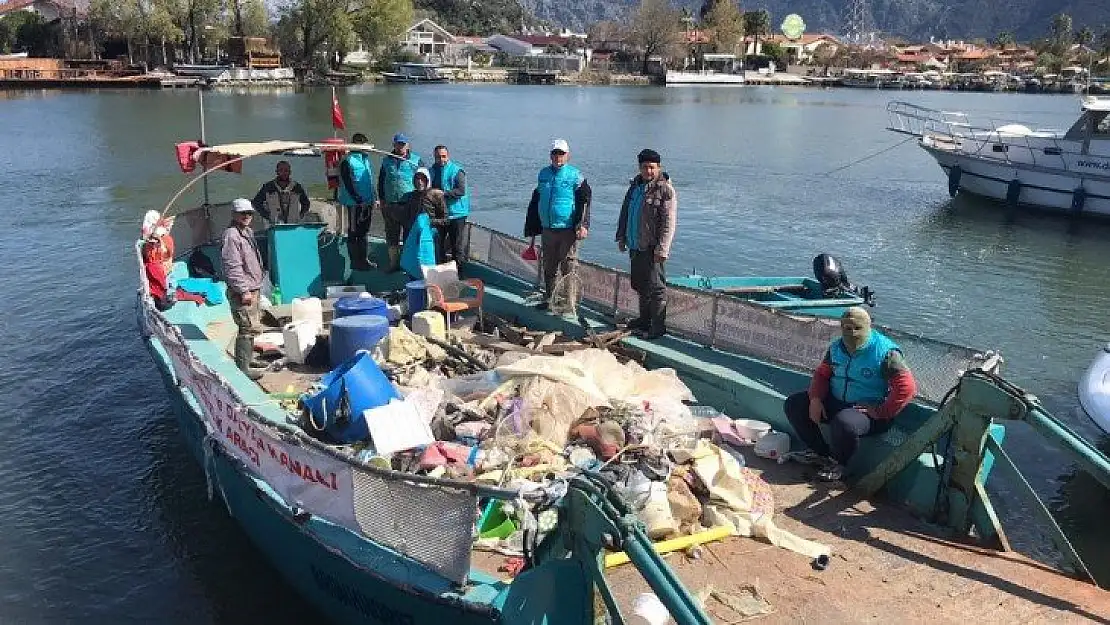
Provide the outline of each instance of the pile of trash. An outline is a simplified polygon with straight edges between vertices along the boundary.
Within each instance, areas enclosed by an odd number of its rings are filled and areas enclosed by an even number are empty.
[[[348,450],[360,462],[428,476],[486,484],[522,492],[540,489],[550,493],[580,470],[599,472],[633,506],[653,541],[703,535],[718,539],[726,535],[760,536],[815,558],[829,549],[785,534],[772,524],[774,505],[769,485],[745,465],[742,449],[755,444],[771,428],[738,428],[733,420],[710,407],[693,405],[696,397],[672,369],[646,370],[627,349],[617,346],[621,333],[591,336],[587,342],[571,341],[555,333],[532,333],[494,318],[492,333],[453,329],[449,340],[415,334],[401,322],[370,352],[363,352],[322,379],[300,402],[302,426],[311,433]],[[520,555],[524,529],[551,530],[558,519],[553,510],[535,511],[523,500],[483,502],[475,521],[476,546],[509,555]]]

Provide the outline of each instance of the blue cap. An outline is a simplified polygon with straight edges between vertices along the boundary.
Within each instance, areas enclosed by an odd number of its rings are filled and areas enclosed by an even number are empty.
[[[394,143],[402,143],[406,144],[409,142],[408,136],[403,133],[398,133],[394,135],[393,140]]]

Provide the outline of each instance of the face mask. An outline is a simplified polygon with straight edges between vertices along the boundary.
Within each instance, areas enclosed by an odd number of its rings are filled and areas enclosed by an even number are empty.
[[[853,351],[857,350],[865,344],[870,337],[871,328],[870,324],[870,320],[865,313],[861,314],[855,314],[849,313],[848,317],[842,318],[841,322],[842,332],[842,339],[845,345],[849,350]]]

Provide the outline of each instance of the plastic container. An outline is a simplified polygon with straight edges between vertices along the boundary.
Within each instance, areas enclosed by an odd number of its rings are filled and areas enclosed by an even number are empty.
[[[367,296],[345,297],[337,300],[334,305],[335,319],[351,316],[378,316],[386,320],[388,325],[388,306],[385,300],[366,295]]]
[[[365,287],[359,286],[340,285],[336,286],[326,286],[326,297],[329,299],[334,299],[351,296],[357,296],[362,293],[366,292]]]
[[[785,455],[790,449],[791,442],[788,434],[781,432],[770,432],[763,436],[756,444],[754,448],[754,452],[757,456],[782,462]]]
[[[733,426],[736,432],[741,438],[754,444],[758,442],[772,430],[771,425],[762,421],[747,419],[737,419],[733,421]]]
[[[315,321],[308,319],[294,320],[283,327],[284,345],[285,356],[291,361],[298,364],[303,364],[308,354],[316,342],[319,329]]]
[[[479,533],[479,537],[484,539],[491,538],[503,539],[515,532],[517,528],[515,522],[504,513],[499,502],[491,502],[491,507],[483,514],[478,527]]]
[[[319,380],[322,390],[301,399],[310,417],[306,427],[324,431],[332,440],[345,443],[367,440],[369,433],[364,416],[364,410],[384,405],[393,399],[400,399],[399,394],[368,353],[363,352],[351,358]],[[348,409],[341,413],[337,412],[345,393]],[[352,317],[353,320],[380,319],[375,317]]]
[[[268,231],[270,271],[274,284],[275,304],[284,304],[292,302],[294,298],[305,297],[320,291],[321,262],[319,250],[319,234],[324,225],[320,223],[301,223],[297,224],[273,224]]]
[[[322,330],[324,325],[322,301],[318,298],[314,297],[296,298],[292,300],[292,323],[297,323],[302,321],[306,321],[315,325],[318,330]]]
[[[432,311],[421,311],[412,316],[412,329],[415,334],[426,337],[433,337],[441,340],[445,340],[446,334],[446,327],[444,316],[438,312]]]
[[[388,321],[385,317],[376,315],[354,315],[340,318],[333,321],[330,332],[330,361],[333,367],[337,367],[354,357],[359,350],[371,350],[389,333],[389,326]]]
[[[405,286],[406,290],[409,314],[412,315],[425,310],[427,300],[426,283],[422,280],[408,282]]]

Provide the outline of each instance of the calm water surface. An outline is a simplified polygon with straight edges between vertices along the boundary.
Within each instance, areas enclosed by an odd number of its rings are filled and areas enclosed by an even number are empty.
[[[466,167],[474,198],[474,220],[518,233],[537,168],[545,164],[549,139],[563,137],[595,190],[594,221],[583,255],[611,265],[624,262],[611,241],[620,202],[641,147],[658,149],[680,194],[679,228],[670,272],[697,270],[711,274],[807,274],[812,256],[826,250],[845,260],[851,278],[878,291],[880,322],[945,340],[1003,351],[1008,376],[1038,394],[1051,410],[1104,447],[1100,432],[1078,410],[1074,387],[1085,366],[1110,334],[1105,305],[1110,294],[1110,227],[1023,214],[1006,216],[996,206],[948,197],[940,169],[910,143],[832,175],[828,172],[902,140],[884,129],[886,101],[895,96],[926,105],[1057,128],[1067,127],[1079,112],[1076,98],[1056,96],[769,89],[456,86],[428,88],[358,87],[341,94],[350,131],[364,131],[381,147],[403,128],[423,155],[443,142]],[[168,398],[133,325],[135,269],[130,250],[143,211],[160,207],[185,180],[173,162],[172,143],[198,136],[195,92],[0,92],[0,368],[0,398],[8,410],[0,425],[0,515],[0,623],[306,623],[318,618],[269,568],[221,507],[208,502],[203,473],[186,453],[171,418]],[[330,137],[328,91],[299,93],[208,93],[206,107],[209,142],[274,138],[304,139]],[[1110,554],[1102,531],[1110,496],[1024,428],[1014,427],[1007,445],[1097,568]],[[213,185],[214,198],[250,193],[272,172],[273,160],[255,159],[240,177],[225,176]],[[310,159],[293,162],[295,176],[322,192],[322,164]],[[1025,506],[1000,484],[998,505],[1010,519],[1022,518]],[[1010,534],[1039,554],[1044,541],[1018,522]]]

